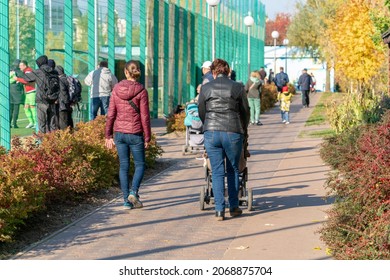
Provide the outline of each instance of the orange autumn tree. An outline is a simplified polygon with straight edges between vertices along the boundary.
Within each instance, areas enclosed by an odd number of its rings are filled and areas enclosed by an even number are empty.
[[[354,87],[361,97],[363,96],[365,91],[369,89],[370,82],[377,73],[384,59],[384,54],[375,44],[373,40],[373,34],[375,34],[375,27],[370,17],[370,4],[368,0],[349,0],[340,7],[337,12],[336,17],[327,30],[330,40],[330,44],[334,52],[336,70],[340,74],[344,75]]]

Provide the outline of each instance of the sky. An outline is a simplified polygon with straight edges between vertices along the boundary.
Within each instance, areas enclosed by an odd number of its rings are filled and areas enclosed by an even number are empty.
[[[277,13],[285,13],[294,14],[295,8],[295,4],[300,1],[298,0],[262,0],[266,7],[266,14],[268,15],[269,19],[274,20],[276,16]]]

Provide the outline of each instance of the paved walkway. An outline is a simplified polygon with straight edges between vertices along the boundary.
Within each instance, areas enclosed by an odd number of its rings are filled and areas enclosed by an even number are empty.
[[[161,135],[165,125],[155,120],[152,130],[159,135],[158,142],[165,149],[164,159],[178,159],[175,165],[144,183],[140,194],[145,208],[127,211],[122,209],[121,198],[117,199],[53,235],[16,257],[18,259],[64,260],[71,259],[100,259],[179,260],[266,259],[272,260],[297,259],[326,259],[325,248],[316,232],[326,218],[324,211],[329,208],[329,202],[322,200],[325,193],[323,186],[328,168],[323,165],[318,153],[319,139],[299,138],[299,133],[306,129],[304,125],[313,108],[301,108],[300,96],[296,96],[292,105],[291,124],[285,125],[281,123],[279,109],[275,107],[262,116],[263,127],[254,126],[250,127],[249,148],[252,154],[248,162],[249,176],[248,187],[253,188],[254,196],[254,211],[249,212],[245,210],[243,216],[236,218],[228,218],[222,222],[215,222],[214,211],[211,206],[202,212],[199,207],[199,190],[205,183],[202,162],[193,155],[181,156],[184,138],[170,135]],[[312,105],[316,104],[320,94],[312,96]]]

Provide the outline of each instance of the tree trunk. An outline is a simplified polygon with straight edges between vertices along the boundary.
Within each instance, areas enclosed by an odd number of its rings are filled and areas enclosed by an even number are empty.
[[[330,74],[331,70],[330,63],[327,62],[326,65],[326,79],[325,88],[325,92],[329,92],[331,91],[330,86],[331,82],[330,84]]]

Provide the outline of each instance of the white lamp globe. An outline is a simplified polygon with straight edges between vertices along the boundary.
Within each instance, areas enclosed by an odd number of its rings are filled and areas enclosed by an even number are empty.
[[[288,45],[289,43],[289,39],[285,38],[283,41],[283,43],[284,45]]]
[[[220,0],[206,0],[208,4],[208,5],[213,6],[217,6],[220,2]]]
[[[271,35],[273,39],[277,39],[279,36],[279,32],[277,31],[273,31]]]
[[[247,27],[251,27],[254,23],[254,20],[252,16],[249,15],[244,18],[244,23]]]

